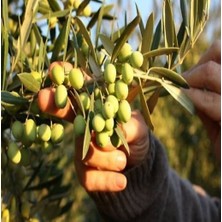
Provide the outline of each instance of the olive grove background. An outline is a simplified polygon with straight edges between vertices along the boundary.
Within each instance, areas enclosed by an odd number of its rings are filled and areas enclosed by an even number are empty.
[[[6,157],[2,157],[2,166],[1,170],[2,184],[2,211],[6,208],[10,209],[11,221],[19,221],[18,212],[24,202],[31,199],[35,201],[35,207],[31,208],[32,219],[26,221],[61,221],[90,222],[102,221],[97,211],[93,202],[84,190],[79,184],[75,171],[73,160],[73,146],[72,125],[65,123],[67,125],[65,139],[60,147],[42,159],[42,166],[37,155],[32,157],[31,161],[34,168],[39,170],[39,177],[30,179],[30,167],[16,166],[9,162]],[[165,146],[169,159],[169,164],[184,178],[188,179],[193,183],[201,186],[211,195],[220,196],[221,192],[220,175],[220,164],[216,161],[211,144],[204,128],[198,117],[193,116],[182,107],[170,96],[160,97],[151,117],[155,127],[154,133],[162,142]],[[221,3],[219,0],[211,1],[210,16],[207,25],[191,52],[189,53],[182,66],[182,70],[186,70],[193,66],[208,47],[212,44],[215,39],[221,38],[221,13],[220,15]],[[20,23],[24,14],[24,1],[20,0],[8,0],[8,11],[9,45],[16,39],[19,33],[19,29]],[[106,1],[115,5],[114,13],[117,17],[120,26],[124,16],[125,11],[127,11],[127,17],[130,21],[135,15],[135,5],[133,1],[121,0],[116,1]],[[138,1],[138,7],[141,12],[144,21],[148,18],[149,13],[153,11],[156,18],[160,17],[162,1],[149,1],[149,10],[142,6],[144,1]],[[2,147],[4,147],[5,137],[6,132],[3,132],[8,126],[5,110],[2,108]],[[43,37],[47,31],[48,21],[42,19],[39,26]],[[134,46],[139,46],[140,35],[135,32],[130,41]],[[9,74],[11,67],[9,62],[6,66],[1,66],[2,88],[5,80],[3,74],[5,69]],[[179,7],[178,3],[174,3],[175,20],[180,20]],[[96,9],[98,3],[95,1],[90,1],[93,10]],[[33,60],[33,64],[38,62],[38,53]],[[59,172],[59,176],[53,177],[53,172]],[[58,30],[56,27],[54,35],[58,35]],[[27,191],[23,191],[25,186],[29,187]],[[4,52],[4,47],[2,47],[2,56]],[[5,9],[2,6],[2,15]],[[62,1],[56,1],[63,5]],[[82,18],[86,21],[90,18]],[[29,182],[34,184],[32,186],[26,186],[31,184]],[[8,48],[13,50],[13,46]],[[124,13],[118,13],[124,10]],[[3,28],[1,34],[3,37]],[[4,38],[2,37],[2,46]],[[49,187],[53,184],[54,187]]]

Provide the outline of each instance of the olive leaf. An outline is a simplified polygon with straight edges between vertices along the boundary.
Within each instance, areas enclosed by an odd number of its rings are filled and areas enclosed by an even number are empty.
[[[15,96],[9,92],[7,91],[1,91],[1,102],[9,104],[19,105],[23,105],[28,103],[28,100],[24,98],[19,96]]]
[[[112,41],[106,36],[102,34],[99,35],[99,36],[104,48],[110,56],[111,55],[112,55],[114,47],[114,45]]]
[[[164,88],[170,93],[172,97],[176,100],[188,111],[192,114],[196,113],[195,112],[195,109],[191,101],[185,94],[181,89],[171,84],[165,83],[167,82],[162,81],[162,83],[161,83]]]
[[[177,47],[169,47],[165,48],[160,48],[146,52],[143,53],[143,57],[145,58],[149,58],[159,56],[166,55],[176,52],[180,51],[179,50],[179,48]]]
[[[83,0],[79,6],[76,12],[77,15],[80,15],[81,13],[88,4],[89,4],[90,0]]]
[[[52,10],[52,11],[56,12],[54,11],[61,11],[61,9],[58,3],[58,1],[54,0],[48,0],[48,3]]]
[[[35,93],[37,93],[40,89],[41,83],[37,80],[29,73],[22,73],[18,74],[18,76],[20,80],[25,87],[27,89]]]
[[[139,24],[140,20],[140,17],[138,16],[136,16],[133,21],[128,24],[128,25],[124,30],[120,37],[117,41],[115,47],[114,47],[111,59],[111,62],[113,62],[116,58],[117,57],[119,52],[124,44],[128,39],[130,35],[138,24]]]
[[[129,155],[130,155],[130,151],[129,146],[124,135],[123,131],[119,125],[117,125],[115,129],[116,134],[117,134],[124,146],[124,147]]]
[[[161,20],[159,21],[154,33],[153,40],[151,48],[151,50],[157,49],[160,43],[161,39],[162,28],[162,24]]]

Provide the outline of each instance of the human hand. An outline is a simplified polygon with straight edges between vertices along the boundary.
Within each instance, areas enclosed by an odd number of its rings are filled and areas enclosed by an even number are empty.
[[[133,111],[131,119],[126,123],[121,125],[130,149],[130,156],[126,153],[123,147],[117,149],[110,145],[103,148],[97,146],[95,140],[93,133],[92,136],[92,140],[90,144],[89,151],[83,161],[82,156],[83,138],[77,138],[76,143],[75,156],[74,160],[78,177],[79,177],[80,182],[85,189],[89,191],[122,191],[126,186],[127,180],[122,171],[127,167],[134,166],[142,162],[148,151],[149,143],[148,130],[142,115],[139,111]],[[54,88],[45,88],[40,91],[38,97],[38,102],[40,109],[44,112],[72,122],[75,116],[70,104],[70,102],[62,109],[57,108],[54,101]],[[49,74],[52,67],[50,65]],[[64,63],[65,67],[68,64]]]
[[[214,145],[217,157],[220,158],[221,129],[221,41],[215,41],[212,45],[201,58],[197,65],[190,70],[184,73],[184,77],[187,81],[190,86],[190,89],[184,91],[191,100],[196,108],[197,113],[205,126],[209,136]]]

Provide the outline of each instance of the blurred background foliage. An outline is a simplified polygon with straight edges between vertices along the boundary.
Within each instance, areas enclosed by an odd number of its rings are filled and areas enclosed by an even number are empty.
[[[169,160],[170,165],[184,178],[188,179],[193,183],[201,186],[211,195],[220,196],[221,192],[220,175],[220,164],[216,161],[211,143],[208,138],[204,127],[197,116],[192,116],[173,99],[169,96],[160,98],[156,107],[152,115],[152,119],[155,127],[154,133],[162,142],[165,145]],[[93,202],[84,190],[79,184],[75,171],[73,161],[73,151],[72,125],[67,124],[66,131],[66,136],[61,147],[43,159],[43,163],[55,163],[52,165],[63,174],[60,183],[64,189],[63,195],[67,199],[63,199],[59,202],[41,202],[41,207],[33,209],[37,218],[29,221],[44,221],[89,222],[102,221],[97,211]],[[206,28],[200,37],[195,46],[188,55],[182,66],[182,70],[186,70],[196,64],[200,57],[215,39],[221,39],[221,22],[221,2],[218,0],[212,2],[209,20]],[[10,179],[9,170],[16,167],[12,164],[8,164],[6,169],[2,167],[2,188],[11,186],[14,194],[16,194],[14,199],[9,196],[2,198],[2,210],[9,199],[12,213],[16,209],[15,205],[19,202],[17,196],[23,194],[22,199],[30,199],[30,193],[20,192],[19,183],[27,184],[27,175],[30,175],[29,170],[21,166],[15,170],[14,180]],[[121,8],[127,9],[127,15],[130,19],[133,13],[132,9],[135,7],[134,3],[126,0],[111,1],[116,7],[116,15]],[[157,0],[151,3],[155,16],[158,17],[161,12],[162,1]],[[15,13],[16,8],[22,12],[22,1],[8,0],[10,5],[14,4],[15,7],[10,7],[11,15]],[[60,216],[55,219],[49,216],[55,214],[58,205],[68,207],[68,211]],[[46,195],[46,189],[41,189],[37,191],[33,191],[33,197],[38,191],[39,200]],[[140,39],[136,33],[131,41],[138,43]],[[13,32],[16,28],[11,18],[9,25]],[[46,178],[48,170],[47,164],[42,172]],[[31,162],[34,166],[39,156],[34,156]],[[178,10],[178,3],[175,3],[174,7],[175,17]],[[144,21],[149,16],[143,13]],[[38,177],[33,182],[33,184],[37,183]],[[17,218],[11,218],[12,221],[17,221]]]

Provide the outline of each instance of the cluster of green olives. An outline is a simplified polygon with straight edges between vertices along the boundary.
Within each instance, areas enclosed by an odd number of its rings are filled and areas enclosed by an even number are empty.
[[[55,123],[50,126],[44,123],[40,124],[42,125],[37,126],[34,120],[30,118],[23,123],[18,120],[14,121],[11,126],[11,133],[13,137],[13,140],[8,143],[8,147],[7,152],[8,157],[13,163],[17,164],[21,162],[22,162],[25,166],[28,160],[29,162],[29,150],[27,147],[32,145],[32,143],[37,143],[41,144],[42,151],[44,152],[48,152],[52,150],[54,144],[59,144],[57,143],[63,142],[62,141],[64,137],[64,129],[63,125],[59,123]]]

